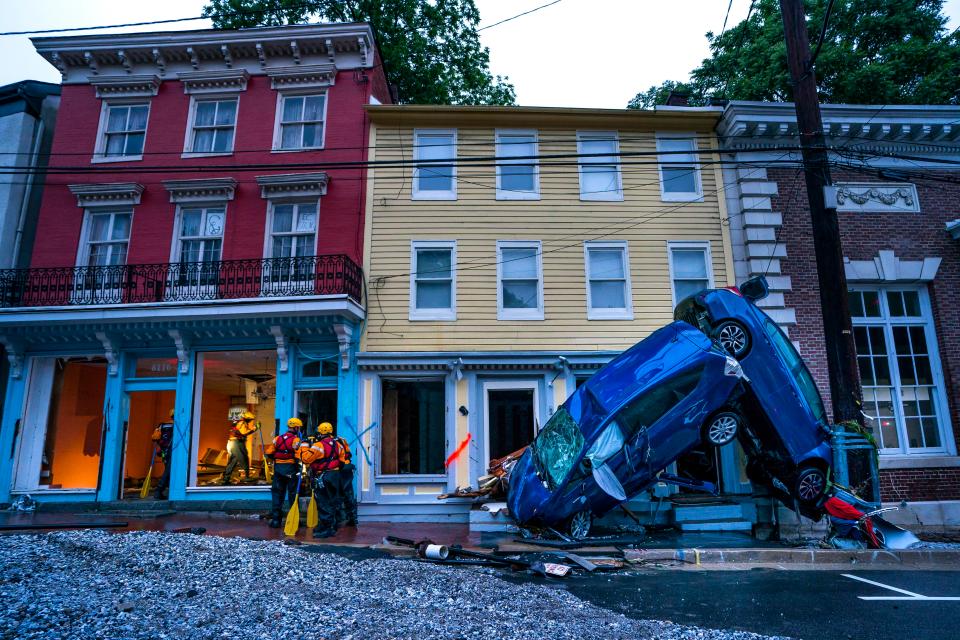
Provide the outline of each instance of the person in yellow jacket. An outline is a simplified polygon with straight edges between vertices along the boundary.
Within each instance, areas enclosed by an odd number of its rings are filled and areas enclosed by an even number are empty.
[[[296,494],[301,464],[297,454],[301,444],[301,435],[303,424],[299,418],[293,417],[287,421],[287,431],[276,436],[271,444],[267,445],[264,456],[272,460],[274,467],[271,490],[272,504],[269,524],[270,528],[279,528],[283,511],[285,498],[290,504],[299,498]]]
[[[234,419],[228,433],[227,450],[230,456],[221,480],[223,485],[231,484],[233,472],[238,466],[242,466],[245,471],[245,477],[249,477],[249,459],[246,444],[248,437],[257,431],[258,427],[255,423],[256,416],[247,409],[238,419]]]
[[[335,534],[337,526],[337,509],[339,490],[339,481],[338,470],[340,466],[339,445],[333,434],[333,427],[329,422],[319,424],[316,438],[310,443],[302,443],[297,455],[307,467],[309,472],[311,489],[317,505],[318,521],[313,531],[313,538],[326,538]]]

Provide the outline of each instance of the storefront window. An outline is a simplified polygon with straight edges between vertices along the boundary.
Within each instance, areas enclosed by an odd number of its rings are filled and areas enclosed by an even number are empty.
[[[38,358],[33,361],[27,394],[27,403],[17,455],[13,490],[40,490],[96,489],[99,475],[103,421],[103,409],[107,372],[106,361],[101,358]]]
[[[200,401],[200,412],[194,423],[196,465],[193,476],[192,486],[254,486],[267,484],[263,466],[263,444],[271,441],[275,433],[276,352],[272,350],[206,352],[198,355],[197,393]],[[232,419],[241,417],[246,411],[254,416],[249,425],[234,423]]]
[[[383,379],[382,384],[381,473],[385,475],[426,474],[444,474],[445,419],[444,380],[397,380]]]

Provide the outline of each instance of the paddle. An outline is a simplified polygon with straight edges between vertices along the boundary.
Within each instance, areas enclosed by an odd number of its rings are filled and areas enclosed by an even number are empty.
[[[318,507],[315,498],[315,494],[311,489],[311,495],[308,510],[306,523],[308,528],[315,528],[317,525],[319,520]]]
[[[284,528],[284,535],[291,537],[295,536],[299,528],[300,519],[299,504],[299,492],[303,475],[302,471],[298,476],[297,487],[291,507],[287,515]]]
[[[265,480],[269,483],[272,479],[273,472],[268,462],[265,452],[265,445],[262,433],[262,427],[259,421],[257,423],[257,430],[261,442],[262,460]]]
[[[153,446],[153,452],[148,472],[145,478],[139,494],[140,499],[145,499],[149,495],[151,483],[152,469],[153,469],[157,451],[156,446]]]

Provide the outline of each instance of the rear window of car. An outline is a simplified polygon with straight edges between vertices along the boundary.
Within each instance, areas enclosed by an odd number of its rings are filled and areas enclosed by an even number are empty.
[[[764,325],[765,331],[799,387],[804,398],[809,405],[816,419],[822,422],[826,422],[826,414],[824,406],[815,383],[798,352],[783,332],[773,321],[766,319]]]
[[[697,386],[703,374],[704,367],[700,366],[689,369],[658,385],[630,401],[617,415],[617,421],[626,433],[627,440],[641,429],[652,425],[691,393]]]

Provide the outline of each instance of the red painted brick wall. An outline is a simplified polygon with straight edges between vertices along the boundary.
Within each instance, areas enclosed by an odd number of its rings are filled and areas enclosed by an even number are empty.
[[[921,213],[839,213],[839,219],[845,256],[853,260],[871,260],[882,250],[893,250],[899,259],[916,260],[938,255],[942,262],[935,280],[928,285],[954,438],[960,449],[960,347],[960,306],[956,303],[960,289],[960,244],[945,231],[945,223],[960,216],[960,185],[931,180],[917,180]],[[794,169],[768,168],[768,177],[777,182],[779,193],[773,200],[773,210],[783,212],[785,222],[779,239],[787,244],[787,256],[783,261],[783,273],[792,277],[793,290],[785,294],[785,304],[796,309],[798,325],[790,328],[791,338],[799,342],[802,355],[810,368],[830,410],[828,374],[824,351],[823,328],[810,221],[803,175]],[[883,499],[933,500],[960,499],[960,468],[886,470],[881,473]],[[834,181],[885,182],[874,174],[843,170],[832,170]],[[960,180],[957,172],[932,172],[924,170],[928,174],[951,180]]]
[[[77,183],[138,182],[146,187],[139,206],[135,206],[128,255],[129,264],[170,261],[175,209],[161,181],[171,179],[231,177],[239,182],[233,201],[228,202],[223,248],[223,259],[259,258],[263,256],[267,203],[260,195],[255,176],[325,170],[329,176],[328,194],[321,198],[318,237],[318,254],[344,253],[361,263],[364,206],[363,169],[328,167],[321,163],[355,162],[367,159],[368,120],[362,106],[368,102],[373,88],[387,85],[380,65],[359,74],[342,70],[327,93],[325,149],[316,151],[271,153],[277,97],[266,76],[252,76],[239,98],[234,153],[229,156],[182,159],[190,99],[179,81],[165,80],[151,103],[142,161],[91,164],[102,105],[90,85],[65,85],[52,150],[51,168],[95,168],[97,172],[50,175],[44,192],[32,262],[33,267],[72,266],[76,263],[83,213],[66,185]],[[270,165],[295,163],[303,166],[245,170],[244,165]],[[146,172],[146,168],[197,168],[189,172]]]

